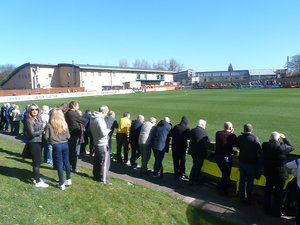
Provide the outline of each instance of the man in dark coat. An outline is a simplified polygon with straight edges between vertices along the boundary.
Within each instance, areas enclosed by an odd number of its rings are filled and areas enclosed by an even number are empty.
[[[187,178],[185,174],[185,165],[186,157],[187,141],[189,137],[190,130],[188,126],[188,118],[184,116],[181,118],[181,122],[173,127],[170,132],[170,137],[172,137],[172,153],[174,173],[176,177],[176,178],[181,179]]]
[[[201,179],[201,171],[204,160],[206,158],[207,154],[207,144],[210,143],[210,139],[205,129],[206,127],[206,121],[204,120],[199,120],[196,127],[191,130],[189,138],[190,140],[189,150],[189,154],[191,154],[193,160],[193,164],[190,175],[189,180],[191,184],[199,184],[202,182]]]
[[[153,132],[152,137],[151,144],[154,154],[155,159],[154,166],[153,177],[162,177],[163,175],[163,167],[162,163],[164,156],[165,152],[168,152],[169,144],[169,133],[172,127],[170,123],[170,119],[167,117],[165,117],[164,120],[161,120],[154,129]]]
[[[133,168],[136,168],[137,166],[136,160],[140,157],[141,153],[140,152],[139,144],[138,143],[139,137],[144,120],[144,116],[143,115],[139,115],[136,120],[134,120],[132,121],[130,129],[129,142],[131,146],[131,154],[130,163]]]
[[[234,133],[233,134],[234,130],[232,123],[228,121],[224,123],[224,130],[216,132],[216,145],[215,156],[217,164],[220,169],[222,173],[221,183],[220,188],[220,193],[221,195],[225,195],[229,194],[229,191],[234,189],[232,184],[231,183],[230,177],[232,166],[232,159],[233,147],[235,147],[237,143],[237,138],[235,134]]]
[[[285,164],[287,163],[287,154],[293,150],[294,148],[291,143],[285,135],[277,132],[272,132],[270,138],[269,142],[263,142],[262,146],[264,165],[264,169],[266,180],[265,192],[264,201],[264,209],[267,214],[271,214],[276,217],[280,217],[282,215],[281,211],[281,207],[283,199],[283,188],[286,180],[288,176],[287,171],[285,168]],[[283,143],[278,140],[282,139]],[[272,203],[272,197],[274,198]]]
[[[74,172],[79,172],[78,168],[77,167],[77,161],[80,151],[80,142],[81,130],[81,126],[80,124],[84,125],[85,119],[78,113],[79,107],[79,103],[76,101],[71,101],[69,104],[69,109],[65,114],[65,118],[68,125],[68,127],[70,134],[70,138],[68,142],[69,146],[69,152],[70,158],[69,158],[73,173]]]
[[[240,172],[239,191],[240,199],[242,202],[246,202],[251,203],[252,199],[253,182],[255,177],[258,166],[258,159],[261,149],[258,137],[252,134],[253,128],[251,124],[244,124],[244,130],[242,134],[238,136],[237,143],[237,148],[240,150],[239,155],[239,168]],[[245,192],[245,185],[246,187],[247,198],[246,199]]]
[[[6,104],[3,104],[2,108],[1,106],[0,116],[1,120],[0,125],[0,129],[3,130],[5,123],[5,118]]]

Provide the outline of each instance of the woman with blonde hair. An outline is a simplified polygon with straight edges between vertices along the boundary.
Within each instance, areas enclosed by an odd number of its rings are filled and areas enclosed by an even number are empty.
[[[26,120],[24,126],[27,139],[26,147],[29,151],[31,155],[33,163],[33,171],[34,179],[33,183],[34,183],[36,187],[40,187],[45,188],[49,186],[48,184],[44,183],[44,182],[40,177],[40,165],[42,162],[42,137],[43,131],[44,131],[42,122],[40,119],[40,115],[38,107],[38,105],[34,104],[32,104],[28,106],[27,111],[28,112]]]
[[[48,140],[53,147],[53,152],[54,160],[57,166],[58,175],[59,179],[59,183],[58,185],[61,190],[65,190],[65,186],[68,186],[72,184],[71,179],[70,171],[69,154],[68,140],[70,137],[68,126],[65,120],[62,110],[57,108],[52,111],[49,122],[45,128],[45,139]],[[66,174],[66,181],[64,181],[63,169],[65,168]]]

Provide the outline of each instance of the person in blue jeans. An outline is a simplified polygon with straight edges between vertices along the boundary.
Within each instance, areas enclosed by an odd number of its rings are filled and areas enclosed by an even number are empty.
[[[258,162],[259,154],[261,153],[261,149],[258,137],[252,134],[253,129],[252,125],[248,123],[244,125],[243,132],[242,134],[238,136],[237,143],[237,148],[240,150],[239,155],[239,167],[240,173],[239,190],[240,202],[251,203],[253,199],[252,198],[253,183],[256,173],[258,166]]]
[[[72,184],[71,177],[71,172],[69,160],[69,149],[68,140],[70,137],[68,126],[65,120],[63,112],[59,109],[54,109],[51,115],[49,123],[45,126],[45,139],[50,142],[53,148],[53,153],[54,159],[56,163],[58,173],[59,181],[58,187],[62,190],[65,190],[66,186],[70,186]],[[66,181],[64,181],[64,177],[63,173],[64,167],[66,172]]]

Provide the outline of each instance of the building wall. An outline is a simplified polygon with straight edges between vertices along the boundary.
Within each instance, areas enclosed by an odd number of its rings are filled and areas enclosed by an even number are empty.
[[[114,89],[122,89],[125,87],[125,83],[139,81],[143,85],[163,85],[167,82],[173,82],[173,73],[166,73],[162,72],[160,73],[148,71],[142,72],[132,70],[128,71],[118,70],[119,68],[112,70],[92,68],[81,68],[77,65],[67,64],[50,65],[38,64],[29,64],[29,63],[21,66],[19,71],[12,76],[2,87],[5,89],[23,89],[25,88],[30,89],[60,87],[83,87],[87,91],[98,91]],[[143,77],[139,79],[141,75]]]
[[[72,66],[59,66],[59,83],[61,87],[79,87],[81,86],[80,77],[80,72],[79,68]]]
[[[103,81],[102,83],[104,76],[103,78],[103,73],[100,72],[102,71],[80,71],[80,77],[82,81],[82,85],[85,89],[87,91],[101,91],[102,89]]]
[[[166,74],[164,76],[165,78],[165,82],[173,82],[174,81],[173,76],[172,74]]]
[[[56,68],[55,66],[51,66],[43,67],[39,66],[30,67],[30,68],[32,87],[33,89],[40,88],[49,88],[53,86],[51,84],[54,73],[54,72]]]
[[[18,71],[12,78],[7,81],[5,85],[5,89],[32,89],[32,83],[31,76],[30,67],[25,67]]]

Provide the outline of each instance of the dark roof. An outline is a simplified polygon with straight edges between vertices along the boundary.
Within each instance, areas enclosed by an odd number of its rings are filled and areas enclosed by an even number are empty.
[[[144,72],[148,72],[165,73],[175,73],[176,71],[159,70],[153,69],[138,68],[130,67],[126,67],[108,66],[97,65],[81,64],[76,64],[76,66],[80,67],[82,69],[96,69],[112,71],[112,70],[121,71],[131,71]]]

